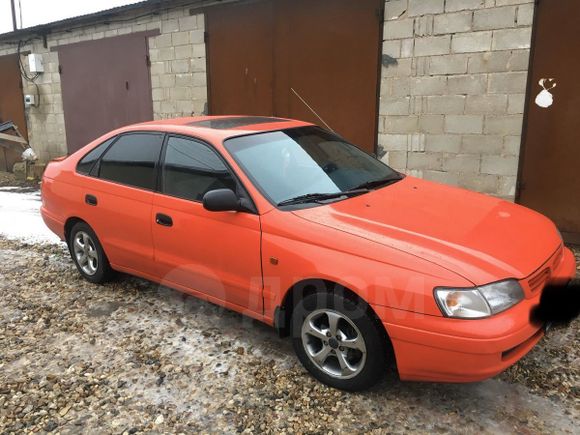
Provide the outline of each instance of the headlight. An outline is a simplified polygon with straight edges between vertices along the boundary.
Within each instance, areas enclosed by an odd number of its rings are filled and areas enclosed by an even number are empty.
[[[523,290],[517,281],[513,280],[507,280],[473,288],[435,288],[435,297],[438,304],[443,313],[448,317],[465,318],[481,318],[490,316],[501,312],[511,307],[521,301],[524,297]]]

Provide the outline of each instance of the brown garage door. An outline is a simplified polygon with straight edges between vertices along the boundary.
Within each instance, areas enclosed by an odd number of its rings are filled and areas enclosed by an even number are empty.
[[[578,126],[578,111],[580,107],[580,83],[577,78],[580,67],[580,45],[569,42],[578,40],[578,29],[577,22],[580,15],[580,3],[576,0],[543,1],[538,2],[530,82],[530,90],[527,103],[527,119],[524,129],[524,138],[521,160],[518,201],[552,218],[568,240],[580,243],[580,177],[578,173],[580,166],[580,130]],[[546,89],[536,105],[536,99],[543,89],[539,84],[540,79],[555,79],[542,82]],[[551,101],[547,91],[553,95],[553,104],[548,107],[539,107]]]
[[[212,114],[237,114],[268,115],[295,118],[322,124],[292,89],[335,131],[366,150],[374,151],[376,143],[377,93],[379,67],[380,15],[382,0],[279,0],[245,4],[236,4],[208,9],[207,17],[210,95],[209,107]]]
[[[146,32],[78,43],[59,47],[58,52],[61,76],[63,103],[68,151],[73,152],[110,130],[132,123],[150,120],[153,118],[151,87],[147,56],[148,50]]]
[[[25,138],[27,138],[27,127],[25,117],[22,84],[17,55],[9,55],[7,56],[0,56],[0,82],[1,86],[0,97],[0,122],[13,121]],[[20,161],[21,152],[14,150],[0,147],[0,171],[12,171],[13,164]]]

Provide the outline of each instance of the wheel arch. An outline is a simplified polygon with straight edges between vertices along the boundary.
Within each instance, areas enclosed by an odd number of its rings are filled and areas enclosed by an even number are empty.
[[[290,335],[292,313],[298,302],[302,299],[312,294],[325,292],[330,293],[341,294],[351,301],[364,304],[365,309],[369,315],[375,322],[383,334],[386,341],[390,346],[390,339],[384,325],[370,304],[355,291],[333,280],[327,279],[308,278],[299,281],[292,285],[286,292],[279,306],[276,307],[274,315],[274,326],[280,336],[285,337]]]
[[[85,220],[81,218],[76,216],[72,216],[67,219],[64,226],[64,231],[65,241],[68,245],[69,243],[69,239],[70,233],[75,224],[81,222],[86,224],[90,226]]]

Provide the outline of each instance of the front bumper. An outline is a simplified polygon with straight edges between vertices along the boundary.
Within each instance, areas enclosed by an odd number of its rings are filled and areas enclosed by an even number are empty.
[[[466,320],[427,315],[378,306],[372,306],[381,318],[393,345],[400,378],[404,380],[450,382],[470,382],[479,381],[494,376],[503,371],[527,354],[544,335],[542,325],[533,323],[530,319],[531,312],[539,303],[542,291],[538,291],[510,309],[489,318],[478,320]],[[571,251],[565,248],[562,257],[553,271],[549,282],[561,283],[572,279],[576,272],[575,260]]]

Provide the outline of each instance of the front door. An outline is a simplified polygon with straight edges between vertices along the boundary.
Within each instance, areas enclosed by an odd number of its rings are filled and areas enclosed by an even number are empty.
[[[580,15],[580,3],[576,0],[540,0],[537,4],[534,44],[530,75],[530,91],[527,97],[527,121],[525,125],[517,201],[548,216],[557,224],[565,239],[571,242],[580,243],[580,178],[577,173],[580,166],[580,130],[578,126],[578,109],[580,105],[580,82],[577,76],[580,69],[580,44],[569,42],[578,40],[577,20]]]
[[[209,212],[203,206],[201,200],[206,192],[216,189],[228,188],[239,192],[240,187],[221,157],[209,146],[193,139],[177,136],[168,136],[162,161],[160,192],[154,196],[151,220],[153,224],[153,235],[155,251],[156,273],[167,286],[175,285],[198,295],[206,295],[210,300],[223,302],[231,308],[262,315],[262,280],[260,250],[261,236],[259,215],[242,212]]]

